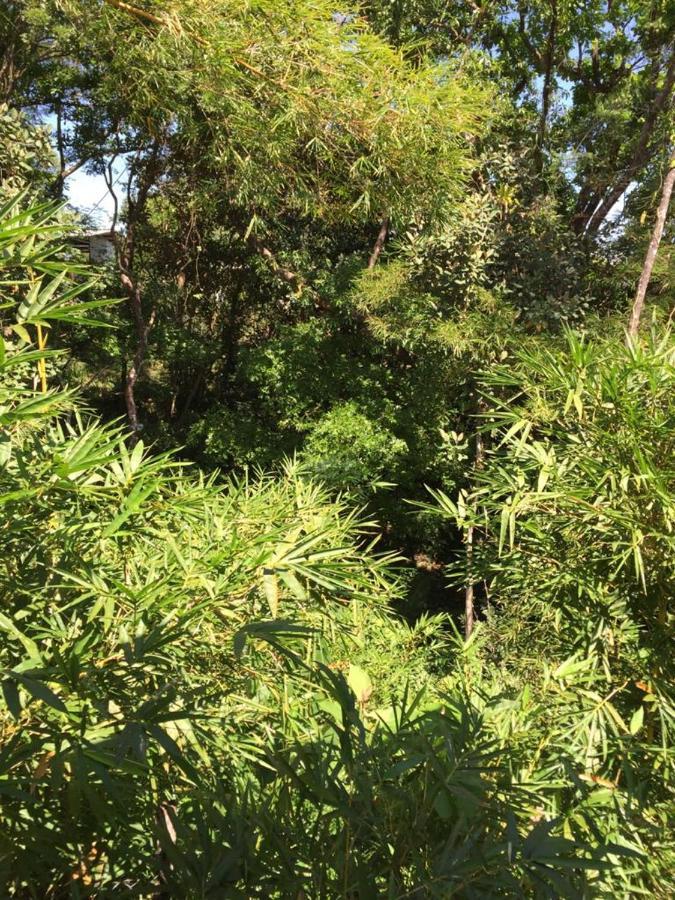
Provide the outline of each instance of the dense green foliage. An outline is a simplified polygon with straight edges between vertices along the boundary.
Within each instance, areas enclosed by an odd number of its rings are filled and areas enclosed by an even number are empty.
[[[675,22],[669,2],[525,0],[470,4],[409,0],[335,7],[324,0],[16,0],[0,9],[0,892],[8,897],[567,898],[673,896],[673,576],[675,556],[675,364],[672,218],[654,243],[640,332],[626,336],[629,309],[674,161]],[[93,267],[82,257],[83,234],[107,223],[63,203],[82,172],[97,176],[110,197],[112,259]]]
[[[633,831],[637,845],[666,848],[673,797],[664,789],[670,782],[675,701],[670,660],[672,637],[668,606],[673,590],[675,461],[673,429],[675,343],[669,332],[644,346],[623,347],[614,339],[583,340],[570,333],[562,346],[538,346],[518,352],[511,365],[496,367],[486,377],[485,433],[490,447],[470,493],[461,492],[456,502],[442,493],[437,495],[440,507],[461,528],[480,528],[483,539],[455,569],[457,579],[476,581],[490,585],[489,626],[491,660],[519,683],[540,684],[551,661],[561,661],[557,671],[576,685],[576,715],[566,723],[566,745],[557,758],[558,766],[576,757],[610,793],[604,799]]]

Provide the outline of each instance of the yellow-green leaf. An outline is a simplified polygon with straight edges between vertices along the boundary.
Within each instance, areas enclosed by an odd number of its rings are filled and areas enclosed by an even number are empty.
[[[351,664],[350,663],[347,682],[353,691],[359,703],[365,704],[371,696],[373,691],[373,684],[367,672],[358,666]]]

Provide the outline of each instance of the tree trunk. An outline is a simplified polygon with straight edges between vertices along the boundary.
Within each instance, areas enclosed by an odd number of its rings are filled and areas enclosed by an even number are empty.
[[[376,265],[383,248],[385,244],[388,233],[389,225],[389,218],[385,217],[382,222],[378,235],[368,262],[367,270],[372,270]]]
[[[130,310],[134,324],[136,337],[136,346],[131,364],[127,369],[124,386],[124,397],[131,434],[131,441],[132,445],[137,442],[141,428],[135,397],[135,387],[144,365],[147,352],[149,334],[154,322],[154,310],[146,323],[143,313],[141,291],[137,281],[123,270],[121,276],[121,282],[127,291]]]
[[[0,56],[0,102],[10,104],[17,84],[22,74],[22,69],[17,60],[17,46],[21,41],[22,35],[19,29],[19,19],[18,18],[10,24],[15,32],[15,36],[11,43],[7,43]]]
[[[230,300],[229,310],[223,333],[223,343],[224,361],[222,371],[223,387],[227,389],[235,374],[237,366],[237,358],[239,346],[239,322],[240,300],[242,290],[240,284],[235,284]]]
[[[468,639],[472,634],[474,627],[475,612],[474,605],[474,585],[469,571],[472,563],[473,553],[474,525],[470,525],[467,531],[466,545],[467,563],[468,579],[465,591],[465,638]]]
[[[118,254],[118,262],[121,283],[126,292],[136,337],[136,344],[131,365],[127,369],[124,387],[124,397],[131,434],[131,444],[137,443],[141,428],[135,396],[135,388],[144,366],[147,353],[149,335],[154,323],[155,311],[153,310],[147,320],[144,315],[141,289],[134,269],[137,227],[144,213],[149,192],[158,174],[160,146],[159,141],[155,141],[145,161],[144,168],[139,179],[135,199],[130,195],[134,170],[130,171],[127,189],[127,230],[122,246]],[[140,158],[140,150],[136,160]]]
[[[250,240],[257,253],[270,264],[272,271],[279,277],[288,283],[294,285],[298,291],[302,290],[304,284],[301,276],[297,273],[278,263],[277,259],[270,249],[262,244],[255,235],[251,235]]]
[[[465,590],[465,638],[468,639],[471,635],[473,631],[475,622],[475,608],[474,604],[475,590],[471,572],[472,566],[475,541],[475,530],[473,524],[467,529],[466,544],[467,578]],[[476,435],[475,469],[481,469],[483,462],[484,450],[482,436],[479,431]]]
[[[656,220],[639,281],[629,323],[628,331],[629,339],[634,340],[637,336],[641,315],[644,305],[645,297],[665,225],[666,218],[675,180],[675,155],[670,162],[670,167],[663,184],[661,197],[657,211]]]
[[[557,0],[552,0],[551,7],[551,17],[547,42],[546,59],[542,92],[542,107],[538,131],[537,147],[538,167],[540,174],[544,169],[544,146],[546,138],[547,126],[550,108],[550,102],[553,83],[553,72],[555,53],[555,47],[557,27]]]

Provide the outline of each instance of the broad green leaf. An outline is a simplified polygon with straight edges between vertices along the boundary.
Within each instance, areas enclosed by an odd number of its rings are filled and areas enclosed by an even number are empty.
[[[371,696],[373,691],[373,685],[368,673],[357,665],[350,664],[349,668],[347,681],[350,687],[356,696],[357,700],[360,704],[365,704]]]
[[[32,340],[28,331],[23,324],[15,323],[11,325],[12,330],[27,344],[31,344]]]
[[[644,716],[644,707],[641,706],[636,709],[631,718],[629,726],[630,733],[633,735],[637,734],[643,726]]]

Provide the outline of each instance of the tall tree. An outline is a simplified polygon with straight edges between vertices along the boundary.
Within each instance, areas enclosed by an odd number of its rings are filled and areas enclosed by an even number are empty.
[[[113,145],[135,154],[128,170],[131,188],[124,213],[127,229],[120,256],[122,280],[129,299],[136,337],[124,391],[132,430],[140,426],[134,391],[146,357],[151,312],[142,308],[139,279],[133,271],[138,224],[153,198],[170,197],[166,187],[175,172],[200,172],[210,196],[202,195],[204,208],[217,207],[220,220],[235,223],[242,238],[278,277],[297,287],[303,276],[277,260],[274,235],[279,219],[293,216],[330,225],[352,222],[368,226],[383,208],[393,223],[430,222],[445,215],[460,193],[470,158],[469,136],[479,131],[484,93],[447,65],[429,61],[413,65],[372,33],[354,13],[337,18],[330,3],[299,0],[267,0],[252,10],[247,3],[159,3],[150,10],[127,4],[109,2],[93,16],[90,5],[72,0],[55,6],[70,29],[65,52],[90,74],[78,85],[90,101],[68,107],[69,145],[91,153],[92,164],[104,169]],[[162,139],[161,167],[150,148]]]

